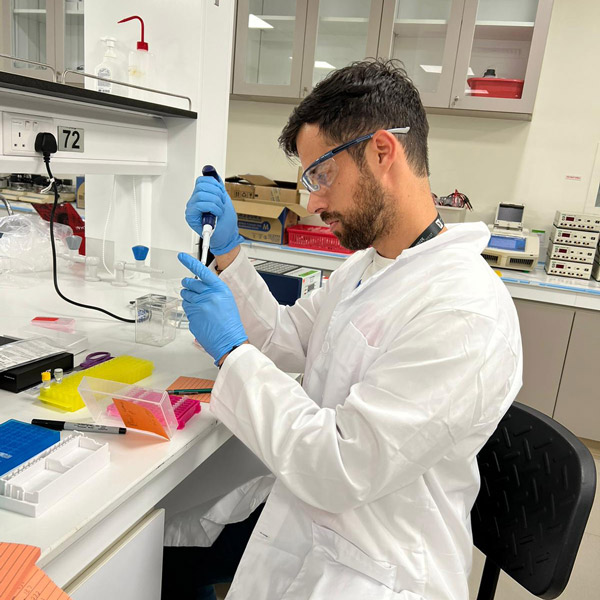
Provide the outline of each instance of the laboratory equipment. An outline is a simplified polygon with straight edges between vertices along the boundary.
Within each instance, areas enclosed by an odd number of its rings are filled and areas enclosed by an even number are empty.
[[[119,20],[118,23],[124,23],[135,19],[139,20],[141,28],[141,33],[140,40],[136,42],[136,49],[129,52],[128,73],[128,83],[146,88],[153,87],[152,74],[152,67],[153,57],[149,50],[149,46],[145,39],[145,27],[143,19],[136,15]],[[130,88],[129,93],[130,97],[148,101],[153,101],[152,93],[134,88]]]
[[[135,336],[135,342],[156,346],[164,346],[175,338],[179,315],[178,310],[179,300],[174,297],[156,294],[148,294],[136,299]]]
[[[54,380],[55,378],[56,383],[61,383],[64,375],[64,372],[62,368],[55,368],[53,372]]]
[[[530,235],[528,230],[523,227],[523,221],[524,205],[504,203],[499,203],[493,224],[488,225],[492,235],[486,249],[482,252],[482,256],[491,266],[524,271],[530,271],[534,269],[539,257],[539,239],[537,235]]]
[[[75,319],[71,318],[48,317],[38,316],[31,319],[31,324],[43,328],[73,333],[75,325]]]
[[[553,275],[557,275],[582,279],[590,279],[592,272],[592,265],[590,264],[558,260],[547,258],[545,265],[545,269],[548,274]]]
[[[210,213],[204,213],[202,216],[202,250],[201,261],[205,266],[207,263],[208,253],[210,244],[210,240],[216,224],[216,216]],[[202,172],[204,176],[210,176],[219,181],[219,177],[214,167],[210,165],[203,166]]]
[[[582,230],[589,231],[600,232],[600,216],[592,214],[586,214],[567,212],[563,212],[557,209],[553,223],[557,228]]]
[[[155,433],[169,440],[178,428],[178,424],[171,400],[164,390],[147,389],[137,385],[127,385],[122,383],[91,377],[83,377],[78,389],[95,422],[102,425],[122,427]]]
[[[145,264],[145,260],[148,254],[149,248],[141,245],[132,246],[132,251],[134,255],[135,263],[131,263],[122,261],[118,261],[114,263],[115,273],[115,278],[111,281],[112,285],[122,287],[129,285],[125,278],[125,271],[127,270],[146,273],[163,273],[162,270],[150,267]]]
[[[67,370],[73,368],[73,354],[54,347],[43,338],[19,340],[5,336],[0,336],[0,366],[4,369],[0,369],[0,388],[15,393],[19,392],[41,382],[41,373],[47,370],[59,367]]]
[[[51,382],[50,388],[46,390],[40,390],[39,399],[44,402],[68,411],[80,410],[84,405],[77,388],[84,377],[89,376],[116,381],[122,384],[131,384],[147,377],[152,373],[154,365],[151,361],[130,356],[123,355],[84,370],[65,375],[61,383]]]
[[[60,433],[42,428],[16,420],[12,419],[0,424],[0,476],[8,472],[54,444],[60,440]]]
[[[45,390],[49,389],[51,380],[51,375],[50,371],[43,371],[41,375],[42,384],[41,389]]]
[[[584,263],[593,263],[595,252],[594,248],[562,245],[563,244],[550,243],[548,250],[548,258],[566,261],[570,261]]]
[[[598,232],[574,230],[571,229],[559,228],[553,225],[550,237],[551,242],[572,246],[579,246],[591,248],[595,248],[598,242],[600,235]]]
[[[183,429],[185,425],[193,415],[199,413],[201,409],[200,401],[189,397],[172,394],[167,391],[177,422],[177,429]],[[107,413],[113,416],[118,416],[118,408],[113,404],[107,407]]]
[[[306,297],[321,286],[322,278],[322,270],[270,261],[251,259],[252,264],[264,280],[272,294],[279,303],[285,305],[292,305],[300,298]]]
[[[596,259],[592,266],[592,276],[596,281],[600,281],[600,262]]]
[[[108,443],[100,443],[76,431],[71,435],[36,454],[18,467],[0,477],[0,507],[36,518],[63,497],[78,487],[110,462]],[[31,425],[34,429],[54,434],[60,439],[60,432]]]

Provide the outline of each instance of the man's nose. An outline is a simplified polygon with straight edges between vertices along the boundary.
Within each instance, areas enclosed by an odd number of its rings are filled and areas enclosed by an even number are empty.
[[[321,193],[310,193],[309,200],[307,206],[307,210],[312,214],[319,214],[326,210],[328,204],[326,198],[325,194]]]

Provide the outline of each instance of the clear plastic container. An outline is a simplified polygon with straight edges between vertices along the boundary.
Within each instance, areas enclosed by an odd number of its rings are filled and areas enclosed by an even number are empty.
[[[135,342],[156,346],[163,346],[174,340],[176,333],[177,323],[181,320],[178,310],[179,300],[174,297],[156,294],[149,294],[136,299]]]
[[[158,435],[170,439],[179,426],[170,398],[166,391],[147,389],[135,384],[131,385],[90,377],[84,377],[79,385],[78,390],[94,420],[98,424],[125,427]]]

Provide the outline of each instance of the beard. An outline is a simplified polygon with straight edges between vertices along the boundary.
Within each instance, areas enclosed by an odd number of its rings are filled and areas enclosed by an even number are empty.
[[[323,220],[339,220],[339,230],[333,232],[339,240],[342,246],[353,251],[366,249],[372,245],[377,238],[388,233],[393,227],[395,216],[392,203],[390,202],[383,188],[369,170],[362,171],[354,194],[355,206],[344,215],[337,212],[324,212],[320,215]]]

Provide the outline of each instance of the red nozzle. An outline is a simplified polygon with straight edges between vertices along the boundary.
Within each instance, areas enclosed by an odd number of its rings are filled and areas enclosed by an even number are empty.
[[[144,41],[144,22],[142,18],[136,15],[118,21],[118,23],[123,23],[134,19],[138,19],[141,24],[141,40],[137,42],[137,50],[143,50],[148,51],[148,43]]]

